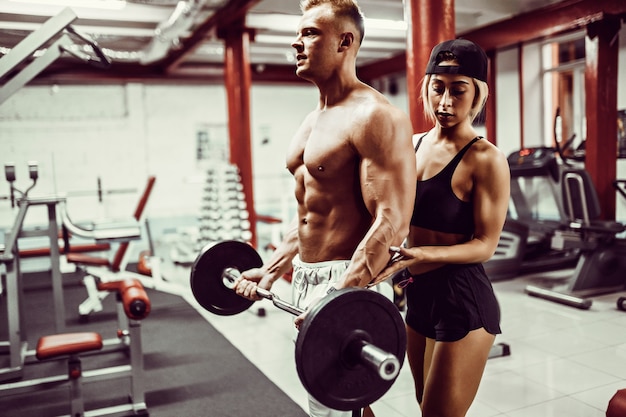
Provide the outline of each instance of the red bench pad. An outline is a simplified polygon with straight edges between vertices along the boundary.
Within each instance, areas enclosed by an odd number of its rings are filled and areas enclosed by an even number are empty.
[[[122,280],[102,282],[97,283],[97,287],[99,291],[105,291],[116,292],[120,294],[125,313],[130,319],[139,320],[146,318],[150,312],[151,308],[150,300],[142,284],[138,279],[132,278],[128,278]]]
[[[111,267],[110,261],[106,258],[92,256],[82,253],[67,253],[66,256],[66,260],[71,263],[76,263],[85,265],[90,266],[98,266]]]
[[[96,350],[100,350],[103,345],[101,334],[94,332],[80,332],[78,333],[67,333],[44,336],[39,339],[36,350],[36,357],[41,360],[61,356]]]

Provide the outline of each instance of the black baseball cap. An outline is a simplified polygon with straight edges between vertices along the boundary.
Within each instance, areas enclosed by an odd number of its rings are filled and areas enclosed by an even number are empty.
[[[483,49],[476,44],[466,39],[454,39],[445,41],[435,46],[432,50],[426,70],[425,74],[458,74],[474,78],[486,82],[487,80],[487,69],[488,59],[486,54]],[[450,52],[455,56],[459,65],[457,66],[445,66],[439,65],[438,56],[441,52]]]

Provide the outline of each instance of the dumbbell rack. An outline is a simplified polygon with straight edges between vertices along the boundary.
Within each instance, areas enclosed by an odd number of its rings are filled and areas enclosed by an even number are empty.
[[[252,238],[249,217],[239,170],[235,165],[228,163],[216,163],[207,170],[207,174],[199,219],[200,224],[197,242],[196,253],[208,244],[226,240],[239,240],[247,242]]]

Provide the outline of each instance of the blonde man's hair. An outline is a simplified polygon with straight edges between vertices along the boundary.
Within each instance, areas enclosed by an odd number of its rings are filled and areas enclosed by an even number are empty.
[[[302,12],[307,11],[312,8],[323,5],[330,5],[333,11],[336,16],[350,19],[355,25],[357,27],[359,38],[358,42],[361,44],[363,40],[365,32],[364,23],[364,17],[356,0],[300,0],[300,8]]]

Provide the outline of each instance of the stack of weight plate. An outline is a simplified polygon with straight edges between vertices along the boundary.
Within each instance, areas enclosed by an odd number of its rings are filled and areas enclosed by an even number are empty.
[[[250,241],[251,235],[249,217],[238,168],[231,164],[216,164],[207,171],[207,180],[205,184],[201,210],[198,243],[198,250],[202,249],[206,244],[227,240],[233,240]]]

